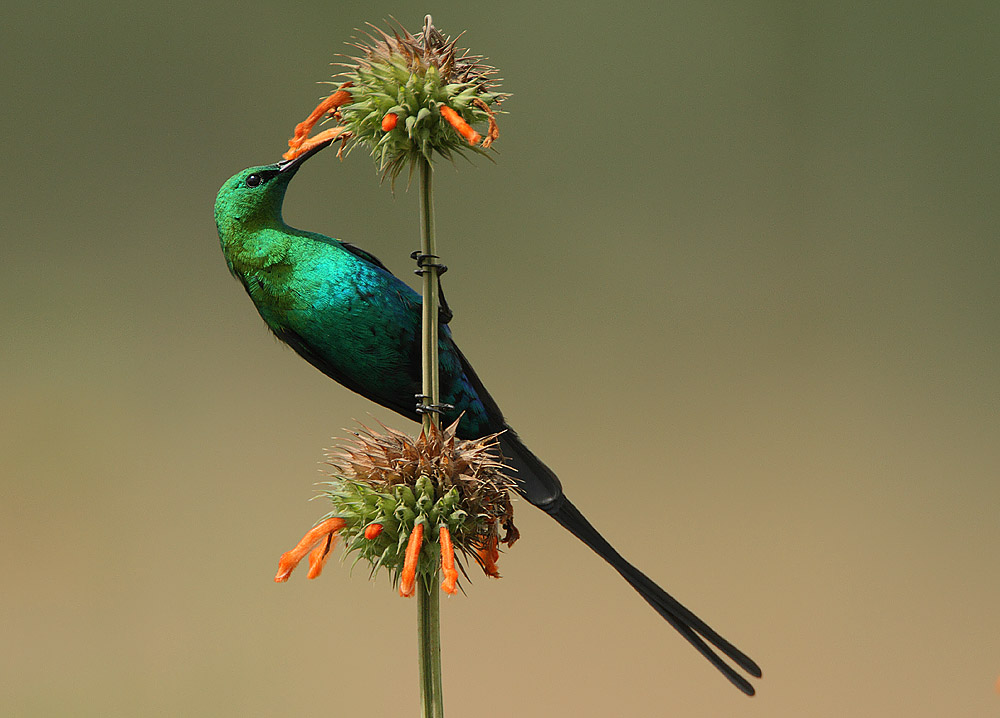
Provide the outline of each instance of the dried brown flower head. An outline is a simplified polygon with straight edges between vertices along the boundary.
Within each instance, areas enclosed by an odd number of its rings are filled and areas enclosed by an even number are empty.
[[[488,575],[499,577],[496,565],[500,541],[510,546],[518,539],[510,496],[513,485],[496,453],[496,435],[474,440],[456,438],[457,422],[442,430],[433,427],[416,438],[386,427],[379,433],[365,427],[326,454],[333,475],[323,492],[335,507],[320,525],[325,529],[307,534],[308,542],[283,557],[278,580],[285,580],[296,562],[317,545],[311,575],[317,575],[333,543],[320,541],[338,532],[345,540],[348,553],[354,552],[371,563],[373,572],[386,567],[404,595],[410,595],[416,575],[433,576],[441,566],[445,575],[444,589],[453,593],[457,576],[455,569],[455,550],[476,560]]]

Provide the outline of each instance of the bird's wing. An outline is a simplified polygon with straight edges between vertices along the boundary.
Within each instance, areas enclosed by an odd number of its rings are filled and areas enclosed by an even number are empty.
[[[469,361],[460,350],[457,345],[449,334],[445,340],[458,359],[461,369],[466,381],[473,391],[484,409],[489,421],[489,426],[480,428],[481,434],[502,432],[507,426],[501,410],[480,379]],[[467,436],[462,438],[479,438],[477,437]]]
[[[389,269],[376,257],[372,254],[350,243],[338,240],[341,247],[343,248],[352,254],[386,271],[391,273]]]
[[[416,403],[415,398],[410,402],[405,401],[402,396],[394,396],[383,393],[376,395],[366,386],[359,383],[343,372],[313,349],[307,341],[295,331],[287,327],[272,330],[277,337],[288,345],[307,361],[322,372],[343,386],[352,391],[368,398],[414,421],[420,421],[420,415],[415,411]],[[419,391],[419,380],[414,387]]]
[[[379,259],[369,252],[350,243],[341,240],[337,240],[344,249],[355,256],[387,272],[392,273]],[[439,283],[440,320],[442,324],[448,324],[451,320],[453,316],[444,294],[443,286]]]

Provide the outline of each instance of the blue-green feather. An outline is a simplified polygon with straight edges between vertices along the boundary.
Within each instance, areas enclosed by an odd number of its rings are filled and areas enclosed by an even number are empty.
[[[240,280],[269,328],[311,364],[343,385],[409,418],[418,419],[415,396],[421,389],[421,297],[367,252],[328,237],[291,228],[282,219],[281,208],[287,186],[299,164],[278,165],[251,168],[234,176],[221,188],[216,203],[215,216],[224,255],[231,272]],[[461,415],[458,433],[461,438],[475,438],[502,431],[499,444],[513,470],[518,493],[547,512],[611,564],[646,601],[740,689],[752,696],[754,688],[705,643],[710,643],[750,674],[760,677],[758,666],[629,563],[599,534],[564,495],[558,477],[528,449],[505,423],[501,412],[451,338],[451,331],[443,323],[440,327],[440,400],[455,407],[443,417],[448,422]]]

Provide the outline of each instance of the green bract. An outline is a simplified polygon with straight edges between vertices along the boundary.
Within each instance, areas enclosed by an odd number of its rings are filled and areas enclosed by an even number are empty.
[[[418,573],[430,579],[440,567],[439,527],[448,527],[455,550],[478,561],[476,550],[501,541],[511,546],[518,536],[508,491],[514,486],[495,455],[495,435],[474,441],[457,440],[454,425],[443,430],[432,430],[430,437],[422,433],[416,440],[389,428],[384,434],[367,430],[355,432],[355,439],[327,453],[334,470],[332,480],[325,483],[324,495],[333,503],[333,509],[325,518],[339,517],[347,523],[340,531],[348,553],[357,552],[357,560],[366,559],[371,565],[373,574],[384,567],[394,583],[398,582],[409,537],[417,523],[424,523],[423,544],[419,553]],[[366,529],[376,523],[383,528],[374,538],[366,538]]]
[[[394,180],[406,164],[412,165],[420,158],[431,160],[435,153],[450,159],[469,150],[483,155],[496,135],[493,114],[506,95],[495,90],[494,69],[483,63],[480,58],[456,49],[455,41],[445,37],[428,23],[423,32],[413,36],[401,27],[390,35],[371,25],[380,37],[368,36],[370,42],[354,44],[363,54],[342,65],[346,69],[336,77],[337,84],[350,93],[353,101],[339,109],[341,124],[349,130],[355,139],[369,147],[383,176]],[[443,106],[450,107],[468,126],[489,124],[483,144],[465,137],[440,113]],[[397,116],[392,129],[383,129],[383,122],[389,114]]]
[[[328,482],[329,489],[324,492],[336,508],[327,517],[335,516],[346,520],[346,526],[340,531],[347,553],[357,552],[357,560],[365,559],[371,564],[373,574],[383,567],[387,569],[394,584],[398,581],[409,536],[417,523],[425,523],[425,540],[420,552],[418,572],[428,577],[435,575],[440,563],[440,549],[437,539],[437,530],[444,524],[454,536],[474,537],[486,532],[481,517],[471,517],[459,507],[459,492],[453,488],[438,499],[430,477],[420,476],[414,489],[398,483],[389,491],[380,491],[371,485],[351,480]],[[373,539],[366,538],[365,530],[374,523],[382,526],[381,532]]]

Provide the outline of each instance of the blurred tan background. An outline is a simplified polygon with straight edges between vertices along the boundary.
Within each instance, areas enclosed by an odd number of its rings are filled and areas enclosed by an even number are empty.
[[[6,570],[0,591],[0,714],[22,716],[202,716],[409,715],[416,714],[415,605],[335,561],[318,582],[271,583],[277,559],[326,508],[309,502],[323,448],[357,418],[413,427],[335,385],[272,339],[223,263],[211,215],[216,188],[242,167],[277,160],[292,129],[322,94],[330,63],[357,26],[392,15],[414,28],[426,13],[501,68],[509,99],[496,163],[438,165],[438,222],[457,339],[528,444],[560,473],[571,497],[624,553],[764,666],[757,698],[741,697],[599,560],[533,508],[520,504],[521,543],[501,558],[502,582],[477,578],[466,596],[444,601],[445,690],[451,716],[1000,716],[1000,431],[998,427],[1000,7],[996,2],[616,3],[287,3],[40,4],[14,0],[2,25],[4,221],[0,287],[3,302],[0,537]],[[417,238],[415,193],[391,195],[360,150],[343,162],[321,155],[295,179],[285,210],[290,223],[361,244],[407,278]]]

